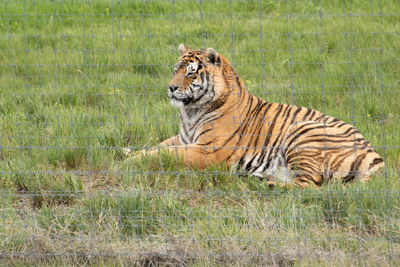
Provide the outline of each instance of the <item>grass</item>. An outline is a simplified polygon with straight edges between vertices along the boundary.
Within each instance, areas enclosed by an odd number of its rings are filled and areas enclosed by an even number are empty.
[[[400,192],[399,171],[400,73],[399,1],[243,1],[220,1],[7,1],[0,3],[0,188],[1,192],[0,257],[10,264],[69,265],[129,265],[133,264],[190,265],[400,265]],[[152,146],[177,133],[179,126],[177,111],[170,105],[166,95],[166,87],[178,55],[176,49],[180,42],[194,48],[212,47],[232,61],[250,91],[268,101],[294,104],[317,109],[355,125],[385,158],[386,168],[368,183],[345,186],[332,184],[318,190],[278,188],[271,190],[264,182],[254,178],[238,176],[222,166],[212,166],[205,170],[192,170],[165,156],[136,163],[123,162],[119,148],[127,146],[137,148]]]

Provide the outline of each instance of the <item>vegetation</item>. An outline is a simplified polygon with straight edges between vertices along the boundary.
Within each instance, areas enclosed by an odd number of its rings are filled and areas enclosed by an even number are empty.
[[[137,264],[208,265],[400,265],[400,184],[399,180],[400,66],[399,1],[244,1],[73,1],[66,1],[5,1],[0,3],[0,207],[0,259],[8,264],[125,265]],[[166,95],[166,87],[178,55],[176,50],[180,42],[194,48],[212,47],[232,61],[250,91],[268,101],[288,103],[314,108],[355,125],[385,158],[386,168],[366,184],[355,183],[345,187],[334,183],[320,189],[276,188],[272,191],[265,182],[252,177],[243,177],[222,166],[213,166],[205,170],[191,170],[167,156],[135,163],[122,161],[121,147],[139,148],[154,145],[178,132],[179,124],[177,110],[170,105]]]

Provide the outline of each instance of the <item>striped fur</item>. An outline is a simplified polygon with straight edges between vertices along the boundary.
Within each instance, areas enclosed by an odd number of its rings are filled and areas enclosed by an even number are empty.
[[[312,109],[278,103],[269,103],[251,94],[245,87],[241,79],[226,59],[210,48],[206,50],[191,50],[180,44],[179,49],[181,56],[174,70],[173,76],[168,86],[168,95],[173,105],[180,107],[180,134],[163,142],[159,145],[173,154],[183,157],[185,164],[202,168],[210,164],[224,162],[250,174],[264,178],[271,182],[292,182],[302,187],[309,185],[319,186],[332,180],[340,179],[345,183],[358,179],[367,180],[370,174],[384,166],[383,160],[356,128],[349,124]],[[145,153],[156,154],[158,149]]]

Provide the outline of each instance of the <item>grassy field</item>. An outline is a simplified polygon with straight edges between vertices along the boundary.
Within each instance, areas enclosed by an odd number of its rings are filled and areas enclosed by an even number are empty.
[[[400,265],[400,127],[400,5],[397,0],[365,1],[206,1],[40,1],[0,1],[0,261],[7,264],[75,265],[168,265],[348,265]],[[179,126],[178,111],[170,105],[166,95],[166,87],[178,56],[177,47],[181,42],[192,48],[212,47],[231,61],[251,92],[269,101],[295,104],[316,109],[355,125],[385,158],[386,168],[366,184],[357,183],[344,187],[340,184],[331,184],[319,190],[276,188],[272,191],[263,181],[250,177],[240,177],[218,165],[204,170],[190,170],[166,156],[148,162],[128,163],[122,160],[121,147],[149,147],[177,133]]]

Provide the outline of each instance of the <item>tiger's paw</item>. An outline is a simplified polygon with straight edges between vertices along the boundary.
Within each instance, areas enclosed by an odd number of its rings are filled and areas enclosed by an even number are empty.
[[[142,150],[134,150],[128,147],[125,147],[121,148],[121,153],[123,154],[125,162],[126,161],[128,161],[137,160],[144,151]]]
[[[130,148],[128,147],[125,147],[121,148],[121,151],[122,153],[125,157],[129,157],[133,152],[134,151]]]

